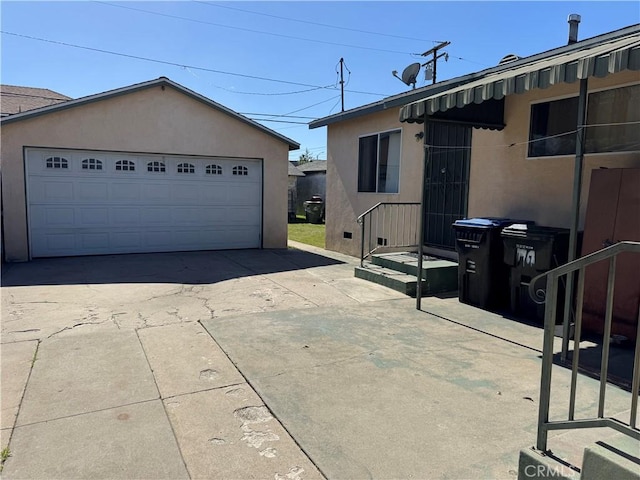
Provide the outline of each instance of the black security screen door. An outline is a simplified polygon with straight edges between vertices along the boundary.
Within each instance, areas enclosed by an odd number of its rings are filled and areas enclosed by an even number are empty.
[[[425,176],[426,202],[425,206],[424,239],[424,245],[448,249],[455,249],[455,237],[452,227],[453,222],[466,217],[467,211],[471,136],[471,127],[453,124],[429,122],[426,127],[426,143],[432,146],[430,159]]]

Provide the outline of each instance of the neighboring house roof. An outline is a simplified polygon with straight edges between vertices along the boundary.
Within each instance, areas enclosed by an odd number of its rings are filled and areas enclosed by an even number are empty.
[[[473,93],[463,87],[475,81],[481,85],[490,83],[484,80],[500,73],[507,81],[506,90],[515,89],[516,78],[509,74],[525,66],[524,71],[531,71],[526,67],[534,64],[543,64],[545,60],[553,60],[549,63],[559,65],[558,72],[569,64],[561,59],[575,56],[582,58],[579,52],[590,49],[595,53],[604,50],[595,48],[620,39],[619,48],[605,59],[596,61],[598,55],[588,56],[581,62],[589,75],[603,75],[604,64],[611,63],[615,71],[627,68],[637,71],[640,67],[640,49],[633,39],[640,33],[640,23],[621,29],[506,63],[477,72],[461,76],[389,97],[379,101],[309,122],[310,129],[324,126],[396,107],[401,107],[413,103],[417,104],[426,99],[443,98],[445,110],[458,106],[468,105],[477,100]],[[416,118],[418,111],[411,113],[403,110],[401,119],[409,121],[421,121]],[[531,74],[527,79],[528,83],[537,80],[546,86],[555,83],[556,79],[552,77],[549,81],[534,79]],[[428,104],[430,109],[435,108],[435,100]],[[490,97],[494,99],[504,97],[498,94]],[[517,78],[517,82],[524,82],[524,79]],[[571,81],[571,73],[565,81]],[[489,91],[484,94],[489,99]],[[575,75],[574,80],[582,77]],[[577,59],[572,63],[580,63]]]
[[[0,116],[4,117],[31,110],[71,100],[72,98],[45,88],[38,88],[8,85],[0,85]]]
[[[300,169],[290,162],[289,161],[288,172],[288,176],[305,176],[305,175]]]
[[[307,173],[326,172],[327,164],[326,160],[315,160],[307,162],[300,164],[296,167],[303,172]]]
[[[161,77],[157,79],[128,86],[88,96],[73,100],[69,100],[55,105],[44,106],[27,112],[19,113],[0,119],[1,124],[10,123],[75,107],[142,90],[159,86],[165,86],[173,88],[192,98],[228,115],[261,131],[289,145],[289,150],[296,150],[301,147],[297,142],[274,131],[236,112],[165,77]]]

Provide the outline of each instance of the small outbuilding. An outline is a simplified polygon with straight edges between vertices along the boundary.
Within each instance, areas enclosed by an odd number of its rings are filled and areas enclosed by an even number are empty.
[[[252,248],[287,248],[287,194],[288,152],[300,148],[298,143],[162,76],[155,80],[9,115],[1,119],[1,154],[4,254],[6,261],[23,261],[38,257]]]

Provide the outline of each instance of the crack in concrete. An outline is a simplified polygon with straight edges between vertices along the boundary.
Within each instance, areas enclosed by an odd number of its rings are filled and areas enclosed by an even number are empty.
[[[143,326],[138,328],[149,328],[149,326],[147,322],[148,321],[146,317],[143,316],[141,312],[138,312],[137,316],[139,320],[143,322]]]
[[[121,315],[125,315],[127,313],[125,312],[119,312],[117,313],[112,313],[110,319],[116,326],[119,330],[121,329],[121,325],[118,320],[117,317]]]
[[[36,332],[40,331],[40,329],[34,328],[35,329],[30,329],[14,331],[6,332],[9,333],[25,333]],[[9,343],[13,343],[15,342],[11,342]]]
[[[13,302],[13,297],[11,303],[16,307],[21,305],[36,304],[62,304],[67,302],[47,301],[31,301]]]
[[[72,330],[76,328],[77,327],[87,325],[99,325],[112,320],[109,317],[108,319],[100,321],[101,322],[82,322],[75,324],[72,326],[67,326],[62,329],[58,331],[53,333],[46,337],[48,339],[52,338],[52,337],[61,333],[68,330]]]

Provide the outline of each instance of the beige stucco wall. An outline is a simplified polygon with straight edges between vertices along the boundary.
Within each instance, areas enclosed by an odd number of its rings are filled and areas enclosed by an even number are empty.
[[[399,108],[394,109],[333,124],[328,126],[328,149],[326,211],[326,244],[328,249],[359,256],[360,248],[360,234],[356,219],[359,214],[381,201],[402,201],[419,202],[423,163],[423,142],[416,142],[414,135],[423,129],[421,125],[398,122]],[[468,217],[495,216],[531,219],[542,225],[568,228],[570,223],[575,155],[559,157],[530,159],[526,158],[531,102],[578,94],[579,86],[577,82],[505,97],[505,129],[501,131],[473,129],[469,189]],[[358,136],[397,128],[402,130],[400,194],[357,193]],[[640,153],[586,155],[584,165],[580,225],[584,222],[591,170],[600,167],[640,167]],[[623,72],[603,79],[590,78],[589,91],[640,82],[639,72]],[[344,232],[352,232],[352,239],[343,239]]]
[[[360,230],[356,220],[359,215],[378,202],[420,202],[420,181],[422,169],[423,153],[422,141],[416,141],[415,134],[423,130],[421,125],[399,123],[399,109],[394,108],[382,112],[330,125],[327,130],[328,144],[328,157],[326,183],[326,248],[355,256],[360,255]],[[400,189],[398,194],[357,193],[359,137],[395,129],[401,130]],[[344,232],[352,232],[352,239],[344,239]]]
[[[473,129],[472,140],[468,212],[469,217],[480,216],[502,216],[535,220],[540,225],[570,228],[575,155],[539,158],[527,158],[529,128],[531,104],[543,100],[548,100],[579,94],[579,82],[572,84],[563,84],[505,98],[505,129],[499,132]],[[582,228],[587,203],[591,170],[601,167],[617,168],[640,167],[640,152],[585,155],[582,185],[580,228]],[[640,82],[640,74],[636,72],[624,72],[601,79],[590,78],[588,82],[589,91]]]
[[[264,178],[263,205],[263,248],[285,248],[287,240],[287,192],[288,144],[269,135],[220,111],[214,109],[170,87],[155,86],[144,90],[13,123],[2,125],[1,139],[2,196],[4,212],[3,230],[5,245],[5,257],[7,261],[22,261],[28,258],[23,147],[69,148],[186,155],[237,157],[263,159]]]

